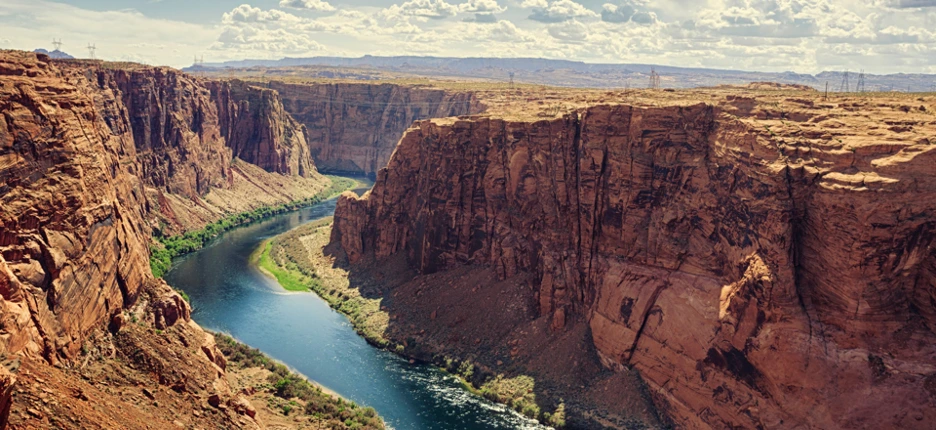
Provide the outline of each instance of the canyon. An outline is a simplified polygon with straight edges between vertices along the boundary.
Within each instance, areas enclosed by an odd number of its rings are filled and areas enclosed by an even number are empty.
[[[390,313],[389,336],[422,346],[426,354],[455,353],[497,373],[530,374],[538,383],[537,395],[576,401],[566,413],[580,422],[657,425],[641,403],[640,383],[621,390],[636,372],[663,418],[681,428],[927,428],[936,415],[936,121],[933,97],[836,97],[828,101],[813,91],[734,88],[677,92],[634,92],[621,103],[576,107],[552,119],[521,112],[418,122],[409,128],[370,192],[360,196],[347,192],[338,202],[329,250],[355,279],[397,279],[376,292]],[[594,422],[596,404],[606,415]]]
[[[330,188],[323,171],[376,176],[374,188],[361,196],[346,192],[337,203],[329,245],[319,250],[348,273],[350,285],[388,314],[385,336],[414,358],[430,361],[451,357],[474,366],[474,379],[528,376],[543,411],[564,407],[572,428],[790,428],[924,428],[936,418],[936,102],[931,95],[823,96],[803,89],[761,86],[672,91],[608,91],[481,85],[274,81],[191,76],[170,68],[80,60],[54,60],[40,54],[0,50],[0,420],[13,428],[259,427],[284,424],[233,381],[235,372],[208,333],[192,321],[190,304],[148,268],[153,239],[193,231],[233,214],[312,198]]]

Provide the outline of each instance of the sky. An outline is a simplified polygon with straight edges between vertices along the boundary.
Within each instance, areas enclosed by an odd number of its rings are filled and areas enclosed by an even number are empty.
[[[465,57],[536,57],[600,63],[634,63],[776,72],[816,73],[827,70],[862,70],[872,73],[936,73],[936,0],[407,0],[79,0],[61,1],[31,0],[0,0],[0,49],[52,49],[52,38],[62,39],[64,51],[78,57],[88,57],[87,44],[95,43],[97,58],[182,67],[191,65],[196,55],[208,62],[245,59],[272,59],[317,56],[410,55]]]

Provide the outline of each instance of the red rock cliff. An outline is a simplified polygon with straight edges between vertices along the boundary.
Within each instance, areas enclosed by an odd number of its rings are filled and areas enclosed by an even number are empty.
[[[290,115],[285,112],[278,91],[249,85],[240,80],[211,82],[212,95],[218,106],[220,123],[228,145],[233,151],[233,156],[271,172],[308,177],[315,172],[304,127],[297,123]]]
[[[541,318],[549,318],[557,332],[574,320],[587,322],[600,360],[608,368],[634,367],[643,375],[660,409],[686,428],[849,428],[925,428],[936,416],[936,151],[928,141],[879,132],[897,121],[914,122],[920,133],[932,133],[924,114],[910,117],[890,106],[875,125],[865,117],[850,123],[817,110],[781,114],[762,108],[700,105],[685,107],[597,106],[554,120],[521,123],[481,117],[442,125],[423,120],[407,131],[387,167],[380,171],[373,190],[361,198],[346,193],[338,203],[331,241],[340,243],[352,263],[384,259],[403,252],[413,267],[426,274],[464,264],[489,265],[507,280],[521,272],[534,274]],[[859,135],[875,129],[875,139]]]
[[[274,81],[267,84],[268,88],[278,91],[286,111],[307,128],[311,151],[316,167],[325,172],[342,172],[358,174],[373,174],[386,165],[402,134],[415,120],[471,114],[480,112],[483,108],[472,93],[408,87],[391,84],[376,85],[351,83],[333,84],[293,84]]]
[[[275,130],[264,140],[274,152],[288,146],[288,136],[302,140],[301,128],[290,119],[267,90],[256,91],[268,106],[249,110],[252,89],[234,84],[225,104],[211,100],[211,92],[197,79],[171,69],[92,62],[52,62],[46,56],[4,50],[0,54],[0,268],[0,351],[8,355],[40,356],[50,362],[74,358],[87,334],[135,303],[142,290],[162,283],[153,279],[148,265],[150,230],[147,220],[170,207],[162,203],[165,196],[206,206],[199,198],[211,190],[232,186],[232,155],[224,137],[245,130]],[[310,161],[296,162],[304,153],[297,152],[280,165],[284,171],[301,170],[314,174]],[[218,105],[227,113],[252,113],[226,122],[219,120]],[[182,309],[165,309],[159,315],[188,315],[184,303],[178,302]],[[250,153],[246,136],[235,139],[237,149]],[[161,191],[159,200],[147,198],[151,187]],[[215,86],[228,92],[229,86],[223,82]]]

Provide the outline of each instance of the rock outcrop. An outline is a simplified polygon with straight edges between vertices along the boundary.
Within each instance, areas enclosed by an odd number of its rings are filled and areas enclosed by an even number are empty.
[[[270,81],[266,86],[279,92],[285,110],[306,127],[311,152],[317,168],[324,172],[329,172],[372,175],[386,165],[402,134],[415,120],[464,115],[478,113],[484,108],[472,92],[454,92],[436,89],[418,88],[392,84],[369,84],[349,83],[327,84],[298,84]]]
[[[249,85],[242,80],[211,82],[212,97],[218,106],[220,124],[223,130],[227,145],[233,152],[233,156],[271,172],[304,177],[309,177],[316,171],[310,154],[309,145],[304,128],[285,112],[278,91]]]
[[[597,360],[609,369],[637,368],[652,391],[656,405],[683,428],[895,428],[925,428],[936,416],[936,227],[936,147],[917,135],[935,133],[925,107],[910,109],[890,104],[819,107],[800,101],[801,109],[777,112],[776,103],[730,97],[717,105],[676,103],[665,107],[596,106],[556,119],[525,123],[479,117],[443,123],[421,121],[407,131],[386,168],[378,172],[374,189],[362,197],[344,194],[338,203],[332,237],[353,263],[389,261],[401,253],[419,273],[427,274],[472,264],[490,268],[502,279],[535,279],[530,298],[557,334],[576,323],[588,323]]]

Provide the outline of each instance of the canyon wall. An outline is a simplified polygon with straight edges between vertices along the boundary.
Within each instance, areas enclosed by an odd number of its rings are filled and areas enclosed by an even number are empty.
[[[535,278],[530,296],[556,334],[579,322],[588,324],[597,360],[610,370],[637,369],[648,385],[658,408],[684,428],[925,428],[936,416],[936,144],[899,134],[915,126],[917,135],[931,132],[924,108],[908,120],[909,109],[885,106],[873,126],[865,115],[848,124],[851,109],[835,115],[815,107],[796,112],[775,112],[751,99],[728,103],[658,107],[596,106],[556,119],[525,123],[477,117],[449,122],[420,121],[407,131],[386,168],[378,171],[375,187],[361,198],[347,192],[338,202],[331,242],[340,244],[352,265],[379,264],[404,254],[411,267],[424,274],[469,266],[491,268],[503,280]],[[849,129],[867,127],[876,137],[846,135]]]
[[[331,172],[372,175],[386,165],[402,134],[415,120],[479,113],[484,108],[473,93],[421,88],[392,84],[370,84],[348,83],[326,84],[296,84],[272,81],[265,86],[280,93],[285,110],[305,126],[315,164],[322,172]]]
[[[277,91],[249,85],[242,81],[233,80],[210,83],[212,95],[218,105],[219,119],[228,147],[232,149],[234,157],[261,167],[270,172],[309,177],[316,171],[310,153],[309,144],[304,127],[285,112],[280,95]]]
[[[236,82],[207,82],[171,69],[94,61],[54,61],[43,55],[14,51],[0,51],[0,346],[0,428],[13,401],[16,421],[27,427],[55,426],[56,419],[77,420],[85,411],[97,425],[143,428],[148,422],[159,427],[171,426],[178,413],[152,408],[152,401],[138,395],[138,384],[154,382],[173,388],[154,394],[193,407],[210,395],[237,403],[224,378],[224,363],[210,336],[190,320],[190,306],[162,280],[154,279],[149,268],[150,238],[156,228],[177,231],[200,226],[234,212],[311,197],[328,185],[328,179],[317,174],[309,157],[302,127],[283,111],[275,93]],[[89,400],[80,390],[107,395],[107,403],[80,404],[77,409],[46,403],[28,411],[30,401],[38,402],[37,382],[53,384],[66,392],[43,389],[44,393],[71,402]],[[219,414],[190,415],[199,426],[254,427],[234,407]],[[88,354],[97,354],[93,362],[106,364],[109,384],[94,388],[70,371],[88,371]],[[110,377],[128,379],[130,397],[110,397],[119,386]],[[16,379],[24,379],[29,386],[12,395]],[[259,164],[260,168],[232,157],[232,152]],[[83,366],[70,366],[83,355]]]
[[[3,50],[0,62],[0,185],[3,211],[0,215],[0,287],[4,301],[3,351],[39,355],[50,361],[72,358],[88,332],[135,302],[143,286],[155,282],[148,271],[149,241],[153,219],[171,220],[183,217],[179,212],[193,212],[198,220],[191,225],[213,221],[232,211],[211,196],[220,194],[230,201],[249,193],[251,204],[280,203],[312,195],[325,186],[309,158],[302,127],[284,112],[274,91],[252,88],[241,82],[205,82],[172,69],[78,61],[56,62],[31,54]],[[293,193],[282,183],[292,176],[315,176],[305,191]],[[251,165],[233,163],[232,152],[270,172],[283,173],[286,180],[265,177]],[[268,189],[274,200],[263,198]]]

